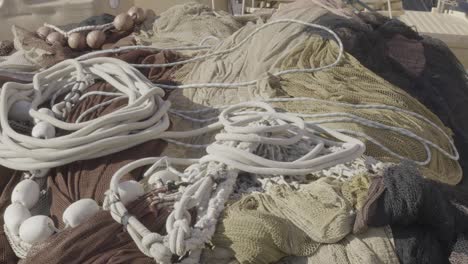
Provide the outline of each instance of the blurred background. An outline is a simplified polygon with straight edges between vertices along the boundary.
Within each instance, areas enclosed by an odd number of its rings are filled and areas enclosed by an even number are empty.
[[[195,2],[192,0],[0,0],[0,40],[9,39],[12,37],[11,26],[15,24],[26,29],[33,31],[45,22],[57,25],[64,25],[81,21],[92,16],[104,13],[115,15],[119,13],[126,12],[130,7],[135,5],[141,7],[153,9],[158,14],[166,10],[172,6],[188,2]],[[228,0],[195,0],[198,2],[206,4],[210,6],[214,4],[217,10],[227,10]]]

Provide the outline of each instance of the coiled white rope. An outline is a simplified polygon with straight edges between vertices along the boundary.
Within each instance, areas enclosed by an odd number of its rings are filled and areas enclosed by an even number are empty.
[[[446,138],[451,151],[447,151],[437,144],[420,136],[409,130],[404,128],[387,125],[380,122],[368,119],[352,114],[344,112],[334,112],[322,114],[293,113],[300,117],[316,119],[320,117],[321,121],[310,121],[305,123],[320,124],[343,122],[351,122],[366,126],[395,132],[413,139],[419,142],[424,146],[426,153],[426,159],[422,161],[416,160],[412,160],[397,153],[388,148],[383,144],[367,135],[359,132],[342,129],[335,129],[339,132],[365,138],[375,144],[388,153],[402,160],[410,160],[416,164],[423,166],[430,163],[432,156],[432,152],[428,146],[432,147],[448,158],[454,160],[459,160],[459,153],[452,139],[443,129],[427,118],[417,113],[413,112],[393,106],[374,104],[365,105],[363,104],[353,104],[310,98],[275,98],[260,100],[264,102],[280,102],[303,101],[308,101],[324,103],[335,105],[343,106],[356,109],[368,109],[394,111],[416,117],[425,122],[440,132]],[[208,108],[196,110],[182,110],[170,109],[169,112],[176,115],[194,122],[204,123],[217,121],[219,117],[214,117],[202,119],[190,117],[186,114],[193,114],[213,111],[217,109],[224,109],[229,106],[216,106]]]
[[[217,220],[233,190],[239,171],[268,175],[304,175],[353,160],[365,153],[365,145],[358,140],[316,125],[308,125],[300,118],[290,113],[278,113],[268,104],[260,102],[250,102],[235,105],[223,110],[219,117],[224,132],[216,135],[216,141],[207,148],[207,155],[198,160],[189,160],[165,158],[149,158],[135,161],[119,169],[112,178],[109,192],[107,196],[105,206],[117,222],[126,225],[127,230],[143,253],[154,258],[159,263],[169,263],[172,255],[184,256],[188,251],[195,260],[198,254],[214,233]],[[163,159],[174,165],[194,164],[186,170],[184,179],[189,185],[182,193],[181,197],[166,222],[167,237],[149,231],[134,217],[129,214],[124,204],[120,201],[118,188],[121,177],[136,168],[156,163],[160,164]],[[297,144],[301,139],[317,144],[308,153],[292,162],[270,160],[256,155],[255,150],[260,144],[281,146]],[[191,218],[188,209],[198,208],[197,221],[194,226],[190,227]],[[327,147],[340,147],[339,151],[329,152]],[[153,165],[144,175],[150,175],[156,166]],[[331,136],[335,141],[319,136],[318,134]],[[260,108],[264,111],[245,111],[252,108]]]
[[[169,126],[169,119],[167,113],[170,103],[161,99],[165,92],[161,89],[156,87],[138,71],[121,60],[109,58],[96,58],[80,62],[73,60],[68,60],[60,63],[34,76],[33,84],[6,83],[1,90],[0,99],[0,123],[2,136],[0,140],[0,165],[19,170],[35,170],[60,166],[75,161],[95,158],[117,152],[156,138],[160,138],[162,134]],[[127,105],[109,114],[86,122],[69,123],[61,121],[95,78],[103,79],[117,89],[120,93],[125,94],[128,101]],[[69,132],[65,135],[46,139],[36,138],[18,133],[11,128],[8,122],[8,116],[11,109],[24,102],[29,108],[29,114],[31,118],[46,122],[55,128]],[[39,105],[43,104],[55,93],[64,89],[69,91],[64,101],[56,104],[52,107],[55,116],[50,116],[37,110]]]

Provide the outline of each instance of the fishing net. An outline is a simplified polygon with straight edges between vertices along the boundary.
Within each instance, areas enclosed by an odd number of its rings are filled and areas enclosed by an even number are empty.
[[[17,262],[17,258],[9,243],[3,227],[4,223],[3,214],[7,206],[11,203],[10,199],[12,190],[21,179],[21,173],[8,169],[5,167],[0,167],[0,211],[2,216],[0,219],[0,263],[13,263]]]
[[[303,187],[300,191],[292,190],[280,185],[266,194],[253,194],[230,206],[225,212],[225,216],[220,224],[212,241],[217,246],[228,247],[234,250],[236,259],[243,263],[271,263],[278,260],[287,255],[306,256],[311,255],[317,250],[321,243],[334,243],[339,241],[351,231],[352,222],[354,218],[350,213],[351,208],[347,201],[339,192],[340,185],[327,178],[323,178]]]
[[[105,195],[105,191],[109,188],[109,183],[112,176],[118,169],[132,161],[150,156],[158,156],[161,151],[165,148],[166,143],[160,140],[153,140],[121,152],[95,159],[75,162],[53,169],[48,183],[51,191],[52,200],[51,203],[51,217],[55,221],[59,228],[63,228],[62,215],[65,209],[72,203],[80,199],[87,198],[91,198],[102,204]],[[147,52],[136,51],[121,55],[119,58],[129,62],[138,63],[144,61],[148,63],[161,63],[165,62],[169,59],[176,59],[177,57],[169,52],[154,54]],[[94,95],[85,98],[76,105],[68,117],[68,122],[75,122],[78,117],[85,111],[96,105],[103,103],[112,98],[105,95]],[[113,101],[109,104],[97,109],[84,117],[83,121],[91,120],[107,114],[120,108],[126,105],[126,99]],[[161,69],[148,69],[145,73],[151,79],[157,82],[159,79],[165,83],[171,83],[170,77],[173,70],[172,68]],[[86,90],[89,92],[97,91],[106,92],[110,92],[115,91],[110,84],[100,82],[93,85]],[[136,174],[126,176],[123,180],[140,180],[140,174],[137,170]]]
[[[137,247],[129,235],[124,230],[121,225],[113,220],[109,212],[101,211],[84,224],[82,224],[74,228],[69,228],[53,236],[44,243],[33,246],[30,250],[26,259],[19,262],[24,264],[29,263],[95,263],[154,263],[154,260],[145,256]],[[159,195],[167,191],[163,189],[158,189],[147,193],[129,205],[130,213],[136,216],[144,223],[146,227],[155,232],[164,233],[165,229],[165,221],[171,210],[171,206],[160,202]]]
[[[181,130],[203,126],[208,122],[206,118],[215,117],[219,111],[219,107],[244,101],[277,98],[285,101],[274,102],[274,106],[289,112],[313,115],[313,117],[303,116],[307,120],[321,123],[325,126],[345,132],[364,141],[367,148],[366,155],[388,162],[397,162],[403,159],[409,159],[419,163],[424,171],[424,176],[455,185],[461,180],[462,174],[451,140],[451,132],[431,111],[403,90],[389,83],[360,64],[354,57],[345,53],[339,64],[329,69],[310,73],[298,72],[275,76],[271,75],[282,70],[305,69],[328,65],[335,61],[339,53],[338,45],[324,32],[285,21],[265,28],[254,35],[241,46],[227,53],[210,58],[185,66],[190,72],[181,80],[184,84],[201,83],[229,83],[261,79],[255,85],[230,87],[229,89],[210,88],[185,89],[181,91],[174,91],[169,98],[180,110],[201,110],[197,112],[190,112],[190,119],[179,116],[172,118],[174,129]],[[325,15],[331,7],[323,8],[316,4],[311,3],[302,6],[282,9],[275,13],[270,22],[286,18],[313,21]],[[260,26],[249,24],[222,42],[215,50],[220,51],[230,49],[242,41]],[[165,153],[175,152],[191,157],[197,153],[170,146]],[[186,141],[191,144],[208,144],[211,138],[207,135]],[[376,121],[382,126],[374,126]],[[206,120],[197,122],[197,118]]]
[[[381,228],[371,228],[362,234],[350,234],[338,243],[332,244],[325,244],[321,245],[317,252],[313,255],[307,258],[307,264],[322,263],[353,264],[367,263],[386,264],[396,264],[400,263],[394,249],[391,237],[392,235],[389,227],[385,227]]]
[[[405,91],[424,105],[439,117],[441,121],[453,131],[455,144],[460,154],[460,166],[466,169],[468,160],[466,159],[468,122],[465,114],[468,110],[465,102],[468,98],[468,80],[464,67],[445,44],[441,41],[427,36],[420,35],[405,24],[397,20],[392,20],[375,13],[359,13],[355,20],[344,19],[340,16],[329,14],[318,19],[317,23],[331,28],[338,34],[343,42],[346,51],[356,58],[360,63],[386,80]]]
[[[94,218],[74,229],[68,228],[52,237],[47,243],[38,245],[26,245],[20,241],[18,237],[11,236],[10,242],[14,244],[20,257],[26,257],[24,263],[101,263],[106,259],[122,263],[136,257],[135,263],[151,263],[151,259],[143,255],[136,247],[133,242],[123,230],[107,213],[101,212]],[[91,198],[102,204],[112,176],[118,169],[132,161],[149,156],[157,156],[167,143],[160,140],[153,140],[121,152],[90,160],[74,162],[51,170],[47,179],[48,193],[48,199],[41,202],[36,206],[42,210],[35,213],[49,214],[58,228],[65,228],[61,218],[65,210],[71,203],[84,198]],[[169,52],[153,53],[146,51],[133,51],[119,56],[119,58],[131,63],[163,63],[179,59],[174,53]],[[158,201],[157,193],[148,193],[141,205],[137,203],[130,209],[146,213],[141,215],[145,219],[156,217],[161,220],[151,222],[150,227],[158,225],[161,229],[169,210],[150,216],[148,210],[156,212],[161,209],[156,206]],[[98,94],[86,97],[73,107],[67,118],[68,122],[75,122],[79,116],[92,107],[112,99],[112,97]],[[171,77],[177,67],[147,69],[142,72],[155,82],[174,84]],[[89,120],[105,115],[126,105],[126,99],[114,101],[95,110],[84,116],[82,120]],[[88,88],[86,92],[110,92],[114,91],[111,85],[103,82],[98,82]],[[140,180],[142,176],[142,170],[137,170],[125,176],[123,180]],[[120,232],[115,242],[110,234],[116,234]],[[100,249],[99,243],[93,244],[101,239],[104,246]],[[80,255],[76,256],[76,250],[80,247]],[[76,240],[84,241],[79,245],[74,242]]]
[[[155,45],[159,47],[176,47],[194,45],[196,46],[213,45],[222,39],[226,38],[239,29],[242,25],[225,12],[221,11],[214,12],[210,7],[197,3],[187,3],[189,4],[175,6],[162,13],[153,25],[153,32],[144,32],[137,37],[137,42],[141,44],[148,44]]]
[[[451,135],[450,130],[446,129],[439,119],[415,99],[400,89],[391,85],[365,68],[349,55],[345,55],[343,63],[327,71],[323,71],[312,74],[295,73],[282,77],[281,86],[291,97],[309,97],[321,100],[310,102],[306,101],[278,103],[277,106],[291,112],[314,114],[346,113],[346,117],[352,115],[373,121],[377,121],[390,127],[402,128],[413,133],[418,136],[439,145],[443,151],[453,154],[450,138],[443,135]],[[364,123],[357,123],[353,117],[336,122],[329,121],[337,117],[330,116],[312,118],[317,122],[326,122],[326,126],[336,129],[343,129],[359,133],[348,132],[366,141],[366,154],[386,162],[397,162],[401,160],[386,149],[402,157],[421,162],[430,159],[429,163],[425,168],[425,176],[455,185],[460,181],[462,176],[461,169],[457,161],[448,157],[440,151],[430,146],[430,154],[427,150],[428,146],[416,139],[389,129],[376,128]],[[338,54],[336,45],[318,38],[312,38],[291,51],[290,55],[283,63],[283,69],[290,69],[298,66],[307,67],[325,64],[335,58]],[[336,101],[351,104],[392,106],[424,116],[438,127],[435,127],[420,118],[398,111],[374,109],[357,109],[350,106],[332,104]],[[445,129],[442,133],[438,128]],[[364,139],[360,134],[365,134]]]

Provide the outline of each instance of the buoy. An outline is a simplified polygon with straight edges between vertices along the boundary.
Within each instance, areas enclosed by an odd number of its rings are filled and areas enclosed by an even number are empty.
[[[55,118],[55,115],[53,111],[47,108],[41,108],[37,110],[40,113],[45,114],[47,115]],[[42,121],[41,119],[35,118],[34,119],[34,123],[36,124]]]
[[[45,139],[49,139],[55,137],[55,133],[56,133],[54,125],[53,127],[50,123],[43,121],[41,121],[35,125],[32,130],[31,135],[36,138]]]
[[[8,117],[11,119],[18,121],[31,121],[31,117],[29,114],[29,110],[31,107],[31,102],[23,100],[19,100],[14,103],[10,109],[8,113]]]
[[[133,7],[130,8],[127,13],[128,13],[129,16],[134,20],[136,24],[140,24],[145,21],[146,12],[141,8],[133,6]]]
[[[114,18],[113,24],[116,29],[120,31],[128,31],[133,28],[134,24],[134,22],[132,18],[126,13],[121,13]]]
[[[19,203],[14,203],[9,205],[6,209],[4,213],[4,222],[9,231],[14,234],[17,235],[19,234],[19,229],[21,224],[27,219],[31,217],[31,213],[30,212],[26,207]]]
[[[54,44],[58,44],[63,46],[64,45],[66,40],[65,39],[63,35],[58,32],[52,32],[47,36],[46,40],[49,44],[53,45]]]
[[[63,222],[71,227],[75,227],[86,221],[92,217],[99,212],[99,207],[95,200],[89,199],[82,199],[73,203],[67,207],[63,214]]]
[[[93,49],[99,49],[104,43],[106,39],[106,36],[104,32],[99,30],[96,30],[89,32],[86,37],[86,42],[89,47]]]
[[[81,50],[86,48],[87,46],[86,37],[83,33],[77,32],[70,34],[70,36],[68,38],[68,44],[72,49]]]
[[[37,28],[36,34],[42,39],[45,39],[49,34],[53,32],[53,30],[51,28],[44,26]]]
[[[15,187],[12,192],[11,199],[12,203],[19,203],[26,207],[27,209],[31,209],[37,202],[39,200],[40,194],[40,188],[38,184],[34,181],[30,179],[25,179],[18,183]]]
[[[44,241],[50,237],[55,231],[55,228],[52,219],[46,216],[42,215],[38,215],[29,218],[24,221],[21,225],[19,229],[19,235],[21,239],[25,242],[30,243],[39,243]]]
[[[144,195],[144,190],[143,186],[139,183],[133,180],[129,180],[131,181],[127,181],[119,183],[119,185],[118,189],[121,202],[125,205],[133,201],[134,201],[139,197]]]

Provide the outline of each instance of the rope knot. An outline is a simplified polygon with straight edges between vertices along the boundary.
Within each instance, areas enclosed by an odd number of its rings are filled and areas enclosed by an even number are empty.
[[[176,220],[173,225],[174,230],[175,229],[178,229],[182,231],[186,234],[188,234],[190,231],[189,223],[187,219],[179,219],[181,220]]]
[[[141,241],[142,244],[145,250],[155,259],[157,263],[165,264],[166,263],[171,263],[172,254],[170,250],[165,246],[163,244],[163,237],[160,235],[156,233],[149,233],[145,235],[144,235]]]
[[[166,225],[166,229],[168,233],[169,243],[169,247],[170,251],[178,255],[178,256],[182,256],[186,253],[185,240],[191,235],[191,231],[190,227],[191,217],[190,213],[186,210],[180,210],[175,209],[169,216]]]

